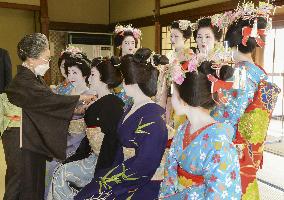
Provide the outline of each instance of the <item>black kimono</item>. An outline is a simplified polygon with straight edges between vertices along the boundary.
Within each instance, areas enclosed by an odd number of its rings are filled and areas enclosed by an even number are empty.
[[[89,107],[84,116],[85,121],[88,128],[86,132],[88,136],[92,141],[90,142],[94,150],[90,155],[90,147],[87,136],[83,139],[75,155],[70,158],[68,163],[59,166],[53,174],[52,185],[49,191],[48,199],[57,200],[71,200],[76,195],[78,191],[92,180],[94,173],[103,169],[112,167],[115,163],[115,159],[117,155],[123,156],[123,151],[122,146],[117,135],[117,126],[122,116],[124,103],[120,98],[112,94],[110,94],[100,98]],[[100,127],[101,129],[100,133],[95,133],[95,135],[99,135],[104,137],[91,137],[89,133],[94,133],[96,127]]]
[[[37,78],[33,72],[23,66],[19,66],[17,74],[6,91],[9,101],[15,105],[22,108],[22,132],[20,140],[20,145],[22,149],[22,157],[20,161],[22,164],[22,173],[20,199],[35,200],[42,200],[44,196],[45,165],[46,161],[54,158],[62,160],[66,159],[66,153],[68,126],[75,108],[79,100],[79,96],[65,96],[54,94],[44,83],[41,78]]]

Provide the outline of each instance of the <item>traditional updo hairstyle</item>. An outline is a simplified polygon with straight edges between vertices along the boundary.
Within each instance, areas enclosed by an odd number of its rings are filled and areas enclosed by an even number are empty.
[[[117,47],[121,46],[124,39],[128,36],[130,36],[134,38],[135,42],[135,47],[137,47],[138,41],[139,40],[135,38],[133,32],[129,30],[130,31],[122,31],[116,34],[114,38],[114,43],[115,47]]]
[[[260,29],[265,29],[267,25],[267,21],[265,18],[261,17],[255,17],[257,18],[249,19],[245,20],[241,19],[238,20],[228,27],[228,29],[225,36],[225,40],[229,42],[228,43],[229,47],[237,47],[238,45],[238,50],[243,53],[252,53],[257,46],[258,48],[258,45],[254,37],[249,37],[249,38],[246,44],[248,46],[244,46],[242,43],[243,35],[242,36],[242,31],[243,27],[248,26],[252,28],[253,28],[254,20],[257,19],[257,28]],[[262,36],[260,36],[263,41],[264,41],[264,37]]]
[[[200,28],[210,28],[212,31],[214,35],[216,41],[220,41],[222,37],[223,31],[218,27],[212,24],[211,19],[212,18],[206,17],[208,18],[203,18],[199,20],[198,19],[197,28],[193,33],[194,40],[196,41],[197,35]]]
[[[191,27],[189,25],[186,30],[181,30],[179,26],[179,22],[180,23],[178,19],[177,21],[173,21],[171,24],[170,28],[173,29],[177,29],[182,33],[184,38],[187,39],[189,39],[191,37],[192,33]]]
[[[17,46],[17,53],[20,60],[24,62],[25,60],[26,62],[27,58],[32,58],[36,59],[40,57],[41,53],[45,52],[43,51],[49,48],[49,45],[47,37],[44,34],[40,33],[34,33],[25,36],[21,39]]]
[[[63,60],[68,60],[72,54],[70,53],[72,52],[65,51],[65,53],[64,51],[60,57],[59,56],[58,63],[58,67],[60,70],[61,63],[62,65]],[[64,66],[64,70],[66,75],[68,74],[68,68]]]
[[[74,66],[78,68],[82,73],[82,76],[87,78],[85,80],[87,84],[88,82],[88,77],[89,77],[91,73],[90,64],[91,66],[91,61],[87,58],[86,54],[82,53],[77,53],[73,54],[69,55],[71,56],[66,57],[64,65],[66,73],[67,76],[68,74],[68,68]]]
[[[120,70],[120,61],[118,57],[114,57],[114,56],[110,58],[112,59],[104,58],[97,58],[93,59],[91,66],[92,67],[96,67],[96,68],[99,72],[100,76],[100,80],[106,84],[110,90],[118,86],[122,83],[122,76]]]
[[[199,72],[190,72],[186,73],[185,79],[181,85],[175,85],[179,93],[180,98],[190,106],[195,107],[201,107],[207,109],[214,107],[216,103],[213,99],[218,100],[217,93],[214,93],[212,99],[211,88],[212,83],[208,80],[207,75],[211,74],[215,77],[224,81],[228,79],[233,76],[234,71],[232,67],[227,65],[222,66],[220,70],[220,77],[217,77],[216,71],[212,67],[212,61],[205,61],[197,68]]]
[[[170,63],[166,56],[156,54],[154,55],[153,56],[152,63],[150,57],[152,53],[151,49],[145,48],[139,48],[134,55],[126,55],[122,57],[121,64],[121,69],[124,80],[126,85],[136,84],[137,83],[139,87],[144,94],[149,97],[155,96],[157,92],[157,82],[159,73],[155,66],[160,64],[163,65]]]

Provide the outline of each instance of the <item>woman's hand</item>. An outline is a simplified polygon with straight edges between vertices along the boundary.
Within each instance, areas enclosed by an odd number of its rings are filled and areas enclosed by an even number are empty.
[[[79,102],[84,105],[89,104],[91,102],[95,101],[97,99],[96,95],[80,95]]]
[[[75,109],[74,112],[74,114],[84,114],[85,112],[89,107],[90,106],[94,103],[97,97],[94,95],[80,95],[79,102],[79,103]]]

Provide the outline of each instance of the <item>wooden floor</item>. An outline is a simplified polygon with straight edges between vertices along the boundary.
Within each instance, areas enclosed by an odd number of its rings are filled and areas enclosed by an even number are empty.
[[[0,141],[0,199],[3,199],[4,191],[5,187],[4,186],[4,180],[6,168],[5,159],[3,150],[2,141]]]

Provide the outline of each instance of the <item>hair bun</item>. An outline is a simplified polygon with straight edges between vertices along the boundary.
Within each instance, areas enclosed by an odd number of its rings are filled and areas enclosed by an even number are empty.
[[[169,64],[169,60],[166,56],[158,54],[156,54],[153,56],[153,60],[155,65],[160,65],[158,64],[163,65]]]
[[[234,68],[228,65],[222,65],[220,69],[219,76],[219,77],[217,76],[217,72],[216,70],[212,68],[213,64],[213,61],[203,61],[199,67],[198,66],[198,71],[206,75],[211,74],[217,78],[221,79],[222,80],[226,80],[232,77],[234,73]]]
[[[213,61],[203,61],[198,68],[198,71],[206,75],[210,74],[214,74],[215,70],[213,68],[212,70]]]
[[[234,68],[228,65],[223,65],[220,70],[220,79],[223,80],[227,80],[233,76],[234,72]]]
[[[118,69],[120,65],[121,62],[120,61],[119,57],[115,56],[112,56],[110,59],[110,61],[114,67]]]
[[[152,51],[148,48],[139,48],[136,52],[133,57],[134,61],[140,63],[146,63],[148,58],[151,56]]]

